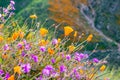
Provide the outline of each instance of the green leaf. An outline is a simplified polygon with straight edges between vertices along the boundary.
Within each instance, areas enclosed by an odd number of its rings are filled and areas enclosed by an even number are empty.
[[[3,61],[1,57],[0,58],[0,63],[2,63],[2,61]],[[0,80],[1,80],[1,79],[0,78]]]

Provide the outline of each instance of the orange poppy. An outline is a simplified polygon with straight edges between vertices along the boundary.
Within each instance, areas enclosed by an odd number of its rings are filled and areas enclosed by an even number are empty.
[[[19,38],[19,33],[18,32],[14,32],[12,36],[13,41],[14,40],[17,40],[18,36]]]
[[[14,73],[22,74],[21,73],[21,67],[19,66],[15,66],[14,69]]]
[[[13,75],[9,77],[8,80],[15,80],[15,79],[14,75]]]
[[[6,54],[2,54],[2,58],[4,59],[7,59],[8,57],[8,55]]]
[[[19,37],[22,39],[24,36],[24,32],[21,31],[21,30],[17,33],[19,33]]]
[[[1,43],[4,39],[1,35],[0,37],[0,41]]]
[[[43,46],[47,45],[49,41],[47,40],[40,40],[39,42],[39,46]]]
[[[4,26],[4,24],[0,24],[0,28],[1,30]]]
[[[48,48],[48,52],[51,56],[52,55],[54,54],[54,50],[50,48]]]
[[[69,51],[73,51],[75,48],[75,46],[74,45],[70,45],[69,47]]]
[[[64,26],[64,35],[67,36],[72,32],[73,32],[73,30],[70,26],[66,26],[65,28]]]

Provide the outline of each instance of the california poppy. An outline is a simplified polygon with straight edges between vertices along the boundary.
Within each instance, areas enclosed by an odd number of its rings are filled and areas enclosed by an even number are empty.
[[[50,55],[54,54],[54,50],[50,48],[48,48],[48,52]]]
[[[69,51],[73,51],[75,48],[75,46],[74,45],[70,45],[69,47]]]
[[[8,80],[15,80],[15,79],[14,75],[13,75],[9,77]]]
[[[39,42],[39,46],[43,46],[47,45],[49,41],[47,40],[40,40]]]
[[[64,35],[67,36],[72,32],[73,32],[73,30],[70,26],[66,26],[65,28],[64,26]]]
[[[0,28],[1,30],[4,26],[4,24],[0,24]]]
[[[18,33],[20,38],[22,39],[24,36],[24,32],[21,30],[19,30]]]
[[[15,40],[19,37],[19,33],[18,32],[14,32],[12,36],[12,39]]]
[[[4,38],[1,36],[0,37],[0,42],[2,42]]]
[[[14,73],[22,74],[21,73],[21,67],[19,66],[15,66],[14,69]]]

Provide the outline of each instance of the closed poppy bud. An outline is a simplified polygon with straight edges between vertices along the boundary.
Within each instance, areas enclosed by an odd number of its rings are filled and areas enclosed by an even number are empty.
[[[35,14],[34,15],[30,15],[31,20],[32,19],[36,19],[37,17]]]
[[[105,64],[104,66],[103,64],[100,68],[100,71],[104,71],[106,68]]]
[[[94,35],[90,34],[87,39],[87,42],[90,42],[92,40],[93,36]]]
[[[64,26],[64,35],[67,36],[72,32],[73,32],[73,30],[70,26],[66,26],[65,28]]]
[[[76,37],[78,32],[76,31],[75,30],[74,37]]]

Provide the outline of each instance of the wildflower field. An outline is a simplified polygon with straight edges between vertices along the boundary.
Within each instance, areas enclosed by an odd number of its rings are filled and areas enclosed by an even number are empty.
[[[96,42],[95,38],[97,33],[93,31],[87,34],[87,35],[74,27],[72,22],[68,22],[63,25],[63,22],[68,20],[62,20],[58,15],[58,18],[53,18],[53,20],[51,20],[51,24],[49,24],[48,19],[40,21],[39,16],[40,14],[33,13],[29,13],[28,17],[21,19],[15,17],[16,15],[15,10],[16,10],[15,6],[17,2],[13,0],[9,0],[9,4],[7,4],[7,7],[0,7],[0,80],[119,80],[120,76],[119,69],[110,69],[110,63],[109,65],[110,58],[110,54],[105,55],[103,54],[99,54],[105,56],[101,58],[98,57],[100,56],[93,56],[95,53],[98,47],[98,43],[95,43],[95,46],[92,44],[94,40]],[[88,51],[84,49],[88,46],[91,45],[90,47],[93,47],[91,51],[89,52],[85,52]],[[89,29],[88,31],[92,29],[88,28]],[[77,12],[73,10],[75,13]],[[51,7],[50,10],[52,10]],[[62,26],[62,28],[59,27]],[[59,32],[62,31],[62,33]],[[70,5],[69,1],[68,2]]]

